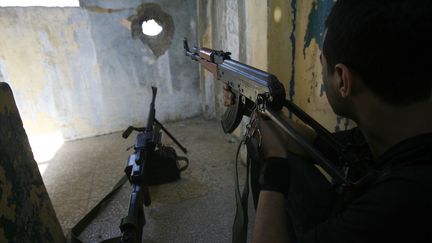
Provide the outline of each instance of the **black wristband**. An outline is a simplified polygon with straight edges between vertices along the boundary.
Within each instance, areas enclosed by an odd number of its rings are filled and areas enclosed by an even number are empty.
[[[262,166],[259,179],[260,187],[261,190],[272,191],[280,192],[287,195],[289,188],[289,179],[290,181],[289,172],[290,174],[289,165],[289,159],[281,158],[269,158],[265,160]]]

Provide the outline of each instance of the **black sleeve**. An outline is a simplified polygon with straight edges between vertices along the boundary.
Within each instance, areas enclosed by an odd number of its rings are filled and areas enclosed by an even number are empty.
[[[354,201],[342,212],[320,224],[305,234],[300,242],[305,243],[330,243],[347,242],[351,243],[370,242],[432,242],[428,221],[431,214],[430,205],[430,191],[426,192],[415,183],[398,180],[390,180],[374,187],[365,194]]]
[[[359,129],[357,127],[344,131],[336,132],[332,134],[336,139],[345,146],[349,144],[355,146],[360,150],[364,150],[366,153],[370,153],[363,135]],[[324,156],[334,163],[338,165],[339,159],[338,153],[330,146],[329,146],[321,136],[317,136],[313,144]]]

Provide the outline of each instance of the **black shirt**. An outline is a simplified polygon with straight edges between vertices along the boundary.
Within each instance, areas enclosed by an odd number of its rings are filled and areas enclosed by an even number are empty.
[[[303,235],[301,242],[324,242],[328,243],[347,242],[432,242],[432,138],[432,134],[424,134],[406,140],[394,146],[377,159],[374,164],[377,169],[386,171],[384,175],[369,185],[367,189],[348,204],[344,210],[336,214]]]

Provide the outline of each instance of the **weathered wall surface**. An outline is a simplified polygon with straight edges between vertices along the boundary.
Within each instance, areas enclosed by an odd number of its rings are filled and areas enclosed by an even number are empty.
[[[287,90],[287,98],[291,99],[309,114],[321,123],[327,128],[332,131],[344,130],[354,124],[347,120],[336,116],[332,111],[326,99],[324,87],[322,82],[321,67],[319,57],[322,47],[324,28],[324,22],[333,4],[334,0],[292,0],[288,1],[276,0],[277,1],[270,1],[268,20],[269,18],[269,71],[275,74],[284,84]]]
[[[243,18],[244,4],[243,0],[237,1],[225,1],[203,0],[198,0],[199,21],[198,30],[198,40],[200,40],[200,46],[221,50],[228,50],[232,53],[231,58],[238,60],[239,58],[241,41],[244,37],[243,36],[245,26],[241,25]],[[202,79],[204,110],[205,115],[209,117],[222,114],[224,109],[222,105],[222,84],[218,81],[213,79],[213,76],[207,72],[201,71]]]
[[[2,80],[9,83],[13,90],[26,130],[30,137],[45,134],[60,133],[64,139],[73,139],[102,134],[125,129],[130,124],[144,124],[147,115],[152,85],[158,86],[158,96],[156,101],[157,115],[160,121],[180,119],[194,116],[200,113],[200,102],[199,75],[197,69],[183,55],[182,38],[196,39],[196,1],[157,1],[165,12],[172,16],[175,24],[175,30],[171,45],[164,54],[156,58],[149,48],[139,40],[132,39],[127,18],[135,13],[135,8],[148,1],[80,1],[86,8],[45,8],[41,7],[21,8],[0,8],[0,29],[2,33],[0,40],[0,68]]]
[[[334,2],[333,0],[285,0],[257,1],[232,0],[226,1],[198,0],[198,2],[207,4],[206,12],[213,21],[203,21],[203,14],[199,18],[199,22],[206,23],[199,27],[204,29],[203,34],[198,36],[204,39],[204,46],[233,52],[233,58],[272,73],[276,75],[286,88],[287,98],[292,100],[313,117],[331,131],[343,130],[354,125],[348,119],[338,117],[333,113],[327,101],[322,83],[321,66],[319,59],[323,42],[324,22]],[[224,109],[221,105],[221,87],[214,85],[216,116],[221,115]],[[230,13],[238,19],[239,24],[228,22]],[[234,37],[229,35],[238,35],[240,42]],[[206,82],[208,74],[204,73]]]
[[[231,58],[265,70],[267,67],[267,15],[266,11],[268,2],[259,0],[231,0],[227,1],[205,0],[198,0],[198,35],[199,45],[218,50],[222,50],[231,52]],[[201,80],[203,104],[203,111],[206,116],[211,117],[220,117],[225,110],[222,102],[223,98],[221,82],[213,78],[212,75],[205,71],[201,71]],[[245,126],[240,126],[234,133],[239,135]]]

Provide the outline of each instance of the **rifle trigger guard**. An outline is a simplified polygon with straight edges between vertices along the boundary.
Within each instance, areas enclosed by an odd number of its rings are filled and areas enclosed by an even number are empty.
[[[265,109],[265,100],[262,94],[260,94],[257,96],[256,109],[258,111],[264,111]]]

